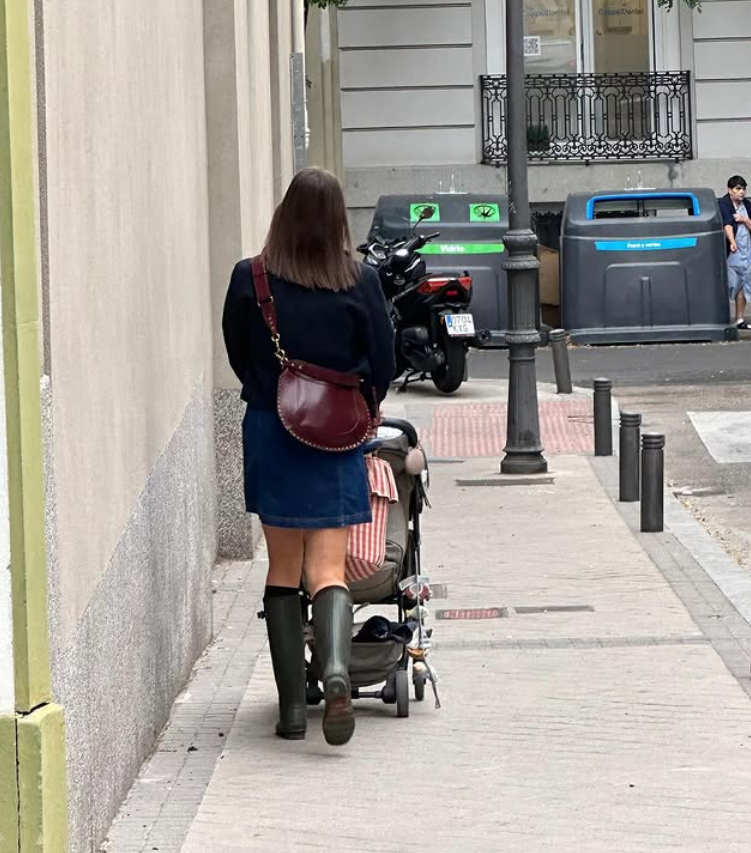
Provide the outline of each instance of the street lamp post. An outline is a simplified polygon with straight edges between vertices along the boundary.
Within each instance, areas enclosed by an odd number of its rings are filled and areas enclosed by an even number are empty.
[[[536,238],[530,227],[530,214],[527,173],[527,130],[523,42],[523,0],[506,0],[506,29],[508,175],[510,207],[510,227],[504,239],[505,251],[504,267],[507,273],[509,323],[506,337],[509,353],[509,375],[507,441],[500,473],[515,474],[535,474],[547,471],[547,462],[543,456],[540,435],[536,380],[535,349],[541,338],[536,328],[537,292],[539,262],[535,256]]]

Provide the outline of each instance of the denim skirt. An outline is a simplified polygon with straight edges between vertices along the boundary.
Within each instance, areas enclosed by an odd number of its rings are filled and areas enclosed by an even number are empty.
[[[246,510],[258,515],[263,523],[271,526],[299,529],[338,528],[371,521],[369,490],[364,456],[361,449],[338,453],[317,450],[301,443],[285,430],[276,412],[248,408],[243,421],[244,480]]]

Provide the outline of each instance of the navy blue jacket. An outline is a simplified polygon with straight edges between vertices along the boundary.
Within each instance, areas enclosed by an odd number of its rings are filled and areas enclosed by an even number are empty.
[[[394,372],[394,331],[376,270],[359,264],[360,277],[353,288],[338,292],[307,288],[269,274],[269,286],[274,299],[281,345],[288,357],[332,369],[356,373],[363,377],[367,388],[374,388],[379,403],[384,399]],[[250,260],[242,260],[233,269],[223,313],[223,332],[230,365],[242,384],[242,398],[251,408],[276,411],[277,387],[280,369],[270,335],[257,304]]]
[[[734,216],[736,212],[734,203],[728,192],[718,202],[721,215],[723,228],[728,225],[732,225],[734,237],[736,235],[739,222],[735,221]],[[751,217],[751,202],[747,197],[743,202],[748,216]],[[730,254],[730,244],[726,239],[726,253]]]

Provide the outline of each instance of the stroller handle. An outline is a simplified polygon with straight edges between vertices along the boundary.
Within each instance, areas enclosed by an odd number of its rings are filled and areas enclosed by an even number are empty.
[[[379,426],[396,429],[400,430],[407,437],[410,447],[416,447],[418,444],[418,435],[414,426],[409,422],[405,420],[396,418],[390,418],[386,417],[380,422]]]

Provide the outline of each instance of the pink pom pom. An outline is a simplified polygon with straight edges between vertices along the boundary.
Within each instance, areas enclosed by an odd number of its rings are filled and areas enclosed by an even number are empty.
[[[420,446],[409,450],[405,459],[405,469],[411,476],[416,476],[423,472],[427,466],[427,461],[424,452]]]

